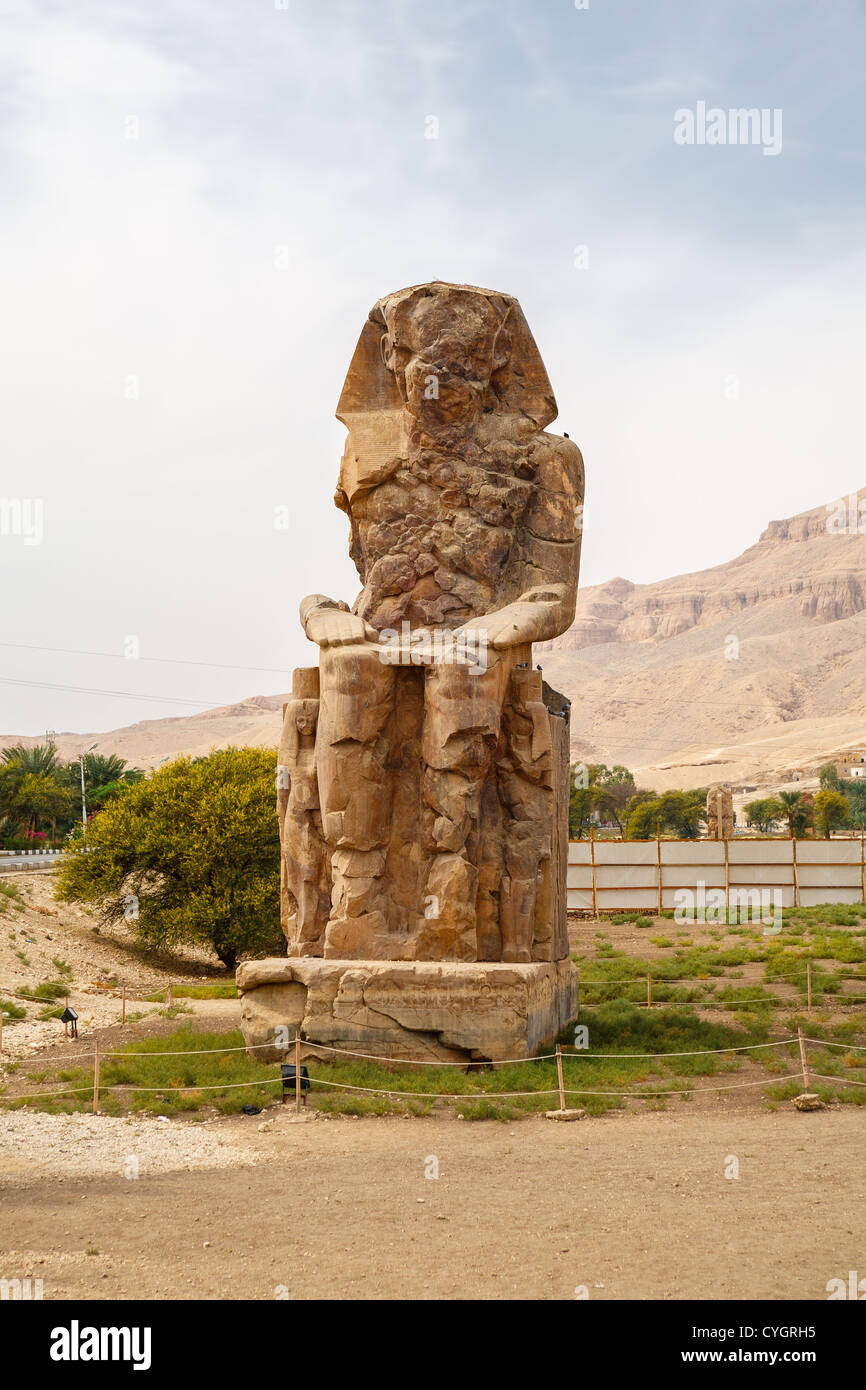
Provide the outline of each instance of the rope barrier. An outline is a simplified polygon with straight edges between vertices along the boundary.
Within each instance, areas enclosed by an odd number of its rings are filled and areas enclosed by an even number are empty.
[[[311,1083],[366,1094],[383,1095],[395,1100],[407,1097],[433,1100],[437,1099],[471,1101],[484,1099],[495,1100],[538,1097],[559,1094],[558,1088],[542,1088],[528,1091],[494,1092],[435,1093],[364,1087],[310,1077]],[[254,1081],[210,1085],[194,1085],[146,1087],[132,1083],[114,1084],[100,1087],[100,1092],[131,1090],[144,1093],[199,1092],[246,1088],[280,1084],[281,1077]],[[637,1091],[605,1090],[565,1087],[562,1094],[572,1096],[596,1096],[640,1099],[646,1097],[691,1094],[691,1087],[652,1089],[645,1088]],[[768,1078],[757,1081],[712,1087],[700,1086],[695,1089],[701,1094],[712,1094],[779,1084],[792,1080],[801,1080],[801,1072]],[[91,1088],[87,1086],[1,1098],[10,1103],[40,1098],[89,1093]],[[811,1072],[812,1077],[839,1085],[866,1086],[866,1082],[850,1078],[829,1076]]]
[[[860,1081],[853,1078],[837,1077],[831,1077],[821,1074],[810,1072],[810,1076],[814,1078],[826,1080],[838,1085],[847,1085],[866,1086],[866,1082]]]
[[[542,1088],[532,1091],[441,1093],[400,1091],[392,1089],[363,1087],[310,1077],[311,1084],[320,1084],[333,1088],[388,1096],[396,1098],[407,1096],[418,1098],[461,1100],[488,1099],[502,1099],[560,1094],[558,1088]],[[683,1094],[690,1088],[684,1087],[662,1090],[643,1090],[634,1092],[578,1089],[564,1087],[563,1094],[582,1096],[587,1095],[610,1096],[633,1098],[656,1095]],[[787,1076],[766,1078],[759,1081],[716,1087],[699,1087],[701,1093],[726,1091],[778,1084],[784,1081],[799,1078],[802,1074],[798,1072]]]
[[[607,1060],[663,1060],[670,1058],[722,1055],[747,1051],[790,1046],[798,1041],[796,1034],[785,1038],[761,1043],[682,1051],[671,1051],[654,1054],[633,1052],[617,1054],[587,1052],[581,1049],[560,1053],[563,1058]],[[555,1059],[556,1054],[541,1054],[537,1056],[511,1059],[499,1059],[474,1063],[402,1058],[390,1058],[322,1044],[309,1039],[301,1039],[301,1046],[344,1056],[371,1060],[384,1065],[394,1065],[442,1067],[460,1067],[521,1065]],[[113,1050],[99,1050],[100,1058],[119,1058],[126,1061],[168,1057],[190,1057],[273,1049],[274,1043],[263,1043],[220,1048],[144,1052]],[[808,1038],[803,1040],[818,1045],[866,1052],[866,1046]],[[93,1050],[64,1055],[63,1062],[96,1056]]]

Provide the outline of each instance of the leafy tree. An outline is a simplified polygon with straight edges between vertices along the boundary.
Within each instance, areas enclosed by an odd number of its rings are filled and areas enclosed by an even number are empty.
[[[279,927],[280,846],[275,801],[276,750],[230,748],[198,759],[180,758],[111,798],[89,828],[87,852],[78,841],[60,868],[57,897],[96,903],[107,923],[126,921],[141,943],[157,949],[184,943],[210,946],[230,971],[244,955],[264,955],[285,943]]]
[[[793,838],[802,838],[813,823],[814,813],[814,807],[812,801],[802,792],[794,791],[780,793],[778,798],[782,807],[782,813],[787,823],[789,835]]]
[[[685,791],[669,791],[659,795],[651,793],[638,793],[628,805],[626,815],[626,838],[634,840],[655,838],[658,827],[678,838],[695,839],[699,837],[701,824],[706,820],[706,788],[698,788]]]
[[[853,830],[866,831],[866,779],[852,779],[844,788],[849,807],[850,824]]]
[[[748,825],[759,830],[762,834],[766,834],[774,823],[784,817],[784,807],[778,798],[769,797],[756,800],[746,804],[744,808]]]
[[[842,828],[849,822],[850,810],[847,798],[840,793],[827,789],[818,792],[815,798],[815,816],[817,832],[825,838],[829,838],[833,830]]]
[[[610,768],[603,764],[581,764],[571,768],[571,787],[569,805],[569,835],[577,840],[588,833],[594,816],[615,823],[618,831],[622,834],[621,816],[626,805],[635,792],[633,776],[628,769],[621,765]]]
[[[80,816],[80,764],[78,759],[62,762],[53,743],[38,744],[28,747],[20,743],[5,747],[0,754],[0,829],[4,835],[33,834],[43,825],[50,825],[52,840],[56,839],[59,825],[63,834],[72,829]],[[124,759],[116,755],[91,754],[85,757],[85,783],[89,808],[95,811],[124,784],[141,778],[143,774],[127,767]]]
[[[828,762],[819,769],[819,780],[820,788],[826,790],[830,790],[838,792],[842,790],[841,781],[836,766],[833,762]]]
[[[50,763],[39,758],[19,758],[17,749],[12,757],[5,756],[10,750],[4,750],[4,758],[0,763],[0,817],[6,834],[24,831],[27,835],[39,832],[41,822],[51,826],[52,840],[56,837],[57,822],[70,816],[72,804],[69,791],[50,768]],[[34,750],[23,750],[28,753]]]

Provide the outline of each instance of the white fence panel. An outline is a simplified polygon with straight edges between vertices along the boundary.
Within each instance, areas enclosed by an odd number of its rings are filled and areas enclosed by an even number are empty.
[[[802,907],[815,906],[830,903],[849,903],[862,901],[860,888],[846,888],[842,887],[830,888],[810,888],[802,887],[800,893],[800,902]]]
[[[788,840],[766,840],[744,841],[732,840],[728,842],[730,864],[787,864],[793,862],[792,842]]]
[[[860,865],[809,865],[798,865],[798,877],[801,888],[810,887],[825,887],[829,888],[850,887],[860,888],[861,880],[861,872]]]
[[[758,864],[744,865],[730,865],[729,874],[729,881],[731,885],[766,885],[771,886],[775,884],[794,885],[793,864],[774,864],[764,865]]]
[[[654,840],[649,842],[639,841],[622,841],[596,842],[594,848],[596,865],[605,864],[625,865],[648,864],[656,865],[658,857],[658,844]]]
[[[598,889],[629,888],[644,888],[656,890],[657,882],[657,866],[642,865],[601,865],[596,867],[596,884]]]
[[[818,840],[814,841],[797,841],[797,858],[799,863],[807,864],[848,863],[860,865],[861,859],[861,846],[859,840]]]
[[[677,865],[724,864],[724,842],[706,841],[660,841],[662,864]]]
[[[662,880],[663,888],[688,888],[693,891],[697,891],[698,882],[703,882],[707,888],[725,887],[725,876],[724,865],[705,864],[701,865],[678,864],[662,866]]]

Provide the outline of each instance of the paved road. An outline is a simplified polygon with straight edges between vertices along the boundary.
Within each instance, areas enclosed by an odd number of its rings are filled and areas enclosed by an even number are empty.
[[[46,851],[48,852],[30,854],[20,853],[10,854],[0,853],[0,872],[8,868],[36,868],[53,865],[58,860],[60,851]]]

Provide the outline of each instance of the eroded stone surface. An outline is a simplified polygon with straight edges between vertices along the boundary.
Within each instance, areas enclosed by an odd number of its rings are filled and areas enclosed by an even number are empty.
[[[565,957],[565,846],[567,838],[568,707],[560,698],[552,705],[532,660],[532,644],[562,633],[574,618],[583,494],[583,460],[572,441],[544,432],[557,410],[543,364],[517,300],[491,291],[436,282],[388,295],[372,309],[355,350],[336,414],[349,429],[335,500],[351,520],[350,550],[364,587],[353,606],[316,593],[300,604],[305,633],[320,646],[320,669],[296,670],[281,741],[279,806],[283,849],[283,923],[290,955],[330,959],[549,962]]]
[[[578,1005],[578,970],[569,960],[546,964],[515,964],[351,961],[323,960],[308,957],[245,962],[237,973],[244,1037],[254,1056],[267,1063],[284,1059],[283,1044],[293,1050],[295,1031],[311,1042],[382,1056],[443,1061],[502,1060],[529,1055],[576,1016]],[[304,1055],[328,1057],[302,1045]]]

